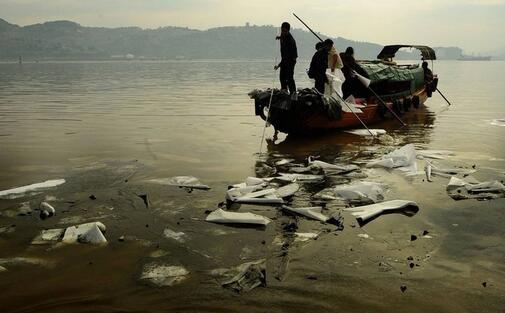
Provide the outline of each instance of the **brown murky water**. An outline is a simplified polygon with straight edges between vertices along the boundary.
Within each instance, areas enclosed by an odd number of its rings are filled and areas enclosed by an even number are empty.
[[[250,89],[268,87],[273,77],[270,62],[143,62],[0,64],[0,190],[63,177],[66,184],[18,199],[0,199],[0,227],[13,226],[0,235],[0,261],[22,256],[37,264],[1,263],[8,270],[0,273],[0,306],[3,312],[298,312],[505,312],[505,199],[453,201],[446,193],[447,178],[437,177],[429,184],[422,175],[408,177],[396,170],[363,169],[369,180],[383,182],[390,186],[385,198],[415,200],[421,208],[416,216],[385,215],[361,228],[350,214],[344,211],[344,231],[338,231],[334,225],[288,216],[274,207],[243,205],[239,212],[251,211],[274,219],[266,228],[231,227],[203,222],[205,211],[214,209],[223,201],[227,186],[262,172],[262,163],[272,164],[281,158],[293,158],[301,164],[308,155],[319,155],[323,161],[347,163],[371,159],[366,151],[382,152],[411,142],[419,149],[450,149],[456,155],[440,162],[454,167],[477,168],[476,178],[505,180],[505,127],[493,125],[492,120],[505,118],[503,80],[504,62],[436,62],[435,69],[441,80],[440,87],[454,104],[448,108],[437,93],[427,102],[427,108],[403,117],[410,126],[401,128],[393,121],[373,127],[388,129],[388,136],[376,141],[342,133],[303,139],[282,136],[276,143],[263,144],[264,155],[258,155],[263,124],[253,113],[253,106],[246,94]],[[102,221],[107,227],[108,245],[31,245],[31,240],[43,229],[64,227],[90,221]],[[222,287],[208,271],[267,258],[267,285],[239,295]],[[190,272],[186,279],[171,287],[156,287],[140,279],[143,266],[151,262],[184,267]],[[145,182],[150,179],[176,175],[194,175],[213,189],[193,192]],[[304,184],[293,200],[293,206],[309,205],[315,192],[351,179],[333,175],[320,184]],[[36,214],[18,216],[15,210],[25,201],[33,210],[48,196],[57,211],[54,217],[41,221]],[[285,226],[295,222],[299,232],[320,232],[318,240],[295,242]],[[162,236],[166,228],[187,234],[183,243]],[[303,71],[307,64],[299,63],[296,74],[299,86],[309,85]],[[342,203],[328,202],[327,213],[342,211]],[[142,194],[149,194],[149,207],[137,196]],[[420,236],[427,229],[431,238]],[[411,242],[411,234],[419,238]]]

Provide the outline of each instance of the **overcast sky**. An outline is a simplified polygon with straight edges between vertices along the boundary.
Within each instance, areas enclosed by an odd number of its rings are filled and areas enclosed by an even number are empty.
[[[505,48],[505,0],[313,0],[307,1],[293,0],[102,0],[0,0],[0,17],[8,21],[22,26],[52,20],[71,20],[86,26],[103,26],[107,27],[130,26],[139,26],[143,28],[156,28],[162,26],[181,26],[200,29],[233,25],[243,25],[247,22],[258,25],[272,24],[276,25],[285,20],[297,28],[303,27],[290,13],[295,12],[316,30],[331,36],[339,36],[354,40],[375,42],[382,44],[402,43],[425,44],[433,46],[460,46],[467,52],[486,52]]]

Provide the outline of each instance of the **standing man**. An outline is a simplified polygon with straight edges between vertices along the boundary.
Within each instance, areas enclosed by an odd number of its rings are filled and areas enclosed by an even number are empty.
[[[332,45],[325,41],[326,42],[318,42],[315,47],[316,51],[312,58],[309,69],[308,74],[309,78],[313,78],[315,81],[315,88],[319,93],[324,94],[325,92],[325,84],[329,81],[326,75],[326,71],[328,66],[328,55]]]
[[[287,22],[283,22],[281,26],[281,35],[275,38],[280,41],[281,62],[273,68],[276,70],[280,67],[280,72],[279,76],[282,90],[288,90],[291,95],[292,99],[296,100],[297,96],[296,91],[296,85],[293,77],[294,75],[294,69],[296,64],[296,60],[298,56],[296,42],[290,32],[290,24]]]

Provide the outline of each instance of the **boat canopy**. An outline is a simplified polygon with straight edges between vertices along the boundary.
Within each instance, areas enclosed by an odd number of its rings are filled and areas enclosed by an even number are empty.
[[[372,84],[381,82],[382,81],[398,82],[411,81],[417,78],[418,74],[423,74],[423,70],[420,67],[412,68],[395,66],[382,63],[382,62],[377,61],[375,62],[359,62],[359,65],[363,70],[366,74],[366,76],[370,79]]]
[[[377,57],[377,59],[383,60],[390,59],[394,58],[395,55],[398,50],[402,48],[414,48],[420,51],[422,56],[423,60],[436,60],[436,56],[435,52],[431,47],[418,45],[389,45],[384,47]]]

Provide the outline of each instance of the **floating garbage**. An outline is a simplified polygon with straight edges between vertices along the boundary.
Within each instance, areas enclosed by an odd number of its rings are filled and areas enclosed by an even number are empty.
[[[315,233],[302,233],[296,232],[295,235],[295,241],[300,242],[305,242],[311,240],[316,240],[319,236],[319,234]]]
[[[176,232],[170,229],[166,228],[163,233],[164,237],[175,240],[182,243],[185,241],[186,235],[184,232]]]
[[[463,176],[472,174],[476,172],[477,171],[473,169],[455,168],[441,168],[436,166],[431,163],[430,162],[431,168],[431,174],[434,175],[443,177],[450,178],[455,175],[461,175]]]
[[[227,193],[227,198],[232,201],[238,203],[261,204],[280,204],[285,203],[283,199],[276,195],[276,189],[271,188],[269,189],[259,190],[247,193],[239,196],[236,194],[237,190],[229,190]],[[241,194],[244,190],[243,188],[240,192]]]
[[[148,281],[153,284],[160,287],[171,286],[182,281],[187,278],[187,274],[188,276],[190,272],[181,266],[163,265],[155,263],[145,264],[140,279]]]
[[[31,265],[44,267],[49,268],[53,267],[55,264],[55,262],[33,257],[14,257],[12,258],[0,258],[0,266],[22,266]]]
[[[59,241],[63,236],[65,232],[65,229],[61,228],[59,229],[52,229],[42,230],[39,235],[32,240],[31,244],[35,245],[39,245],[55,243]]]
[[[205,220],[209,222],[217,223],[232,224],[250,224],[263,225],[265,226],[272,221],[266,217],[257,214],[246,212],[248,213],[231,212],[225,211],[221,209],[218,209],[208,214]]]
[[[385,197],[386,187],[385,185],[380,183],[363,181],[359,181],[351,184],[339,185],[334,188],[334,192],[335,196],[342,198],[348,201],[362,203],[367,203],[371,202],[375,203],[383,201]]]
[[[0,198],[14,199],[20,197],[29,192],[36,192],[41,190],[50,188],[58,186],[65,183],[65,179],[57,179],[55,180],[49,180],[42,182],[20,187],[18,187],[6,190],[0,191]]]
[[[369,162],[365,165],[368,167],[378,167],[393,168],[397,168],[403,171],[408,172],[411,174],[417,174],[416,152],[415,148],[413,144],[408,144],[387,154],[377,160]]]
[[[505,197],[505,185],[498,181],[492,181],[480,182],[473,177],[469,177],[462,179],[455,177],[451,177],[446,189],[448,193],[453,199],[457,200],[474,198],[481,199],[490,198]]]
[[[16,225],[10,225],[6,226],[0,226],[0,235],[2,234],[6,234],[13,233],[16,229]]]
[[[45,219],[49,217],[51,217],[56,214],[54,213],[56,212],[53,206],[46,202],[41,202],[39,206],[40,214],[40,218],[44,220]]]
[[[315,175],[303,174],[283,173],[279,173],[280,176],[274,178],[282,181],[291,182],[308,182],[306,183],[313,182],[319,182],[324,180],[324,175]]]
[[[344,211],[352,212],[350,213],[355,216],[358,222],[361,226],[371,221],[379,216],[383,214],[400,213],[408,216],[412,216],[416,214],[419,210],[418,204],[412,201],[402,200],[392,200],[390,201],[384,202],[376,204],[368,205],[357,207],[344,209]]]
[[[248,292],[259,286],[266,287],[266,259],[260,259],[262,260],[244,263],[236,267],[216,269],[211,271],[210,274],[215,277],[221,277],[220,283],[224,288],[228,288],[238,293]]]
[[[505,125],[505,119],[496,119],[492,120],[490,124],[496,126],[500,126],[504,127]]]
[[[357,129],[353,130],[348,130],[344,132],[360,136],[371,136],[370,132],[375,136],[382,135],[387,133],[386,130],[382,129],[369,129],[370,131],[369,131],[366,129]]]
[[[314,160],[313,156],[309,156],[308,159],[308,163],[310,167],[322,169],[326,171],[337,171],[341,173],[349,172],[360,169],[359,168],[359,166],[351,164],[349,165],[343,165],[333,164],[318,160]]]
[[[1,266],[0,267],[0,273],[3,272],[7,271],[7,269],[5,267]]]
[[[295,183],[291,183],[291,184],[286,185],[277,189],[274,193],[277,197],[282,198],[286,198],[292,196],[298,191],[300,187],[299,185]]]
[[[211,188],[210,187],[201,183],[198,178],[191,176],[178,176],[174,177],[168,178],[153,179],[148,181],[148,182],[157,183],[163,185],[177,186],[180,187],[192,189],[208,190]]]
[[[280,160],[275,162],[276,167],[277,166],[281,166],[286,165],[295,161],[294,159],[282,159]]]
[[[83,243],[102,244],[107,242],[107,241],[102,232],[106,232],[106,228],[104,224],[100,222],[94,222],[68,227],[65,232],[61,242],[68,243]]]
[[[330,218],[321,213],[322,211],[322,207],[310,207],[294,208],[284,205],[281,208],[287,211],[296,213],[322,222],[325,222]]]
[[[428,162],[427,162],[424,168],[426,176],[426,178],[428,182],[432,182],[431,175],[432,177],[432,165]]]

